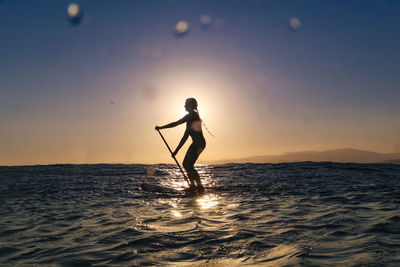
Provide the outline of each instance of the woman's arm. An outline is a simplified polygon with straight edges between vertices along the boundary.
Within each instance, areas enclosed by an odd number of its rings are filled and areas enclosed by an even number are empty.
[[[187,115],[185,116],[181,119],[177,121],[167,124],[163,126],[156,126],[156,130],[161,129],[170,128],[175,127],[187,121],[186,120]]]
[[[175,150],[172,154],[173,157],[177,154],[180,149],[184,144],[188,138],[189,134],[188,130],[186,130],[180,142]]]

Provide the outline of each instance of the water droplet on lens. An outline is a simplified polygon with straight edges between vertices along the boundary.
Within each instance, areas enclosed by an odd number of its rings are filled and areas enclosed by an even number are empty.
[[[182,20],[178,22],[175,27],[175,32],[177,36],[182,36],[186,34],[188,32],[189,28],[189,23],[186,21]]]
[[[67,12],[67,17],[69,22],[73,25],[77,25],[81,22],[82,18],[82,9],[79,5],[75,3],[72,3],[68,5]]]
[[[206,14],[204,14],[200,16],[200,23],[202,27],[206,28],[210,26],[211,24],[211,16]]]
[[[289,22],[289,26],[291,30],[296,31],[300,28],[301,24],[301,22],[298,18],[294,17],[293,17],[291,18],[290,18]]]

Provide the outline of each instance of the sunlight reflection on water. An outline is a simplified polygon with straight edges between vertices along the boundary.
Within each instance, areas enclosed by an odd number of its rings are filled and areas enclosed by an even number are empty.
[[[219,204],[219,203],[216,196],[212,194],[206,194],[208,195],[204,195],[196,199],[196,201],[199,205],[201,209],[208,209],[215,206]]]

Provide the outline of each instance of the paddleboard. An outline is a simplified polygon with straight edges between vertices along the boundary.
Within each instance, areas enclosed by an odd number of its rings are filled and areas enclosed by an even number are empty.
[[[168,193],[181,194],[185,192],[171,188],[159,185],[151,184],[148,183],[144,183],[140,185],[142,190],[151,192]]]

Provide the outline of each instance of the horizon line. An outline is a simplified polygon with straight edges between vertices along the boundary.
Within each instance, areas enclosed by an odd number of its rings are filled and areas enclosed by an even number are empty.
[[[335,151],[346,150],[350,150],[362,152],[367,153],[373,153],[383,155],[392,155],[399,154],[400,157],[400,152],[378,152],[369,150],[365,150],[352,148],[340,148],[336,149],[320,150],[321,151],[313,150],[308,150],[288,152],[274,155],[269,154],[249,156],[237,158],[224,159],[208,160],[201,160],[195,165],[214,165],[237,164],[244,164],[248,163],[261,164],[265,163],[268,164],[295,163],[293,162],[322,162],[345,163],[357,163],[368,164],[368,163],[353,161],[344,162],[342,161],[331,161],[327,160],[323,161],[307,160],[294,160],[285,161],[285,160],[274,162],[252,162],[250,159],[260,157],[277,157],[286,155],[290,154],[301,153],[319,153]],[[175,165],[174,163],[170,163],[160,162],[156,163],[142,162],[96,162],[74,163],[57,162],[55,163],[25,163],[8,165],[4,165],[0,163],[0,167],[7,167],[38,166],[61,165],[126,165],[156,165],[158,164]],[[234,162],[236,161],[245,160],[249,158],[248,162]],[[376,163],[391,164],[389,163],[381,162],[377,161]],[[370,162],[370,164],[374,164],[374,162]],[[400,159],[391,159],[394,160],[400,160]]]

